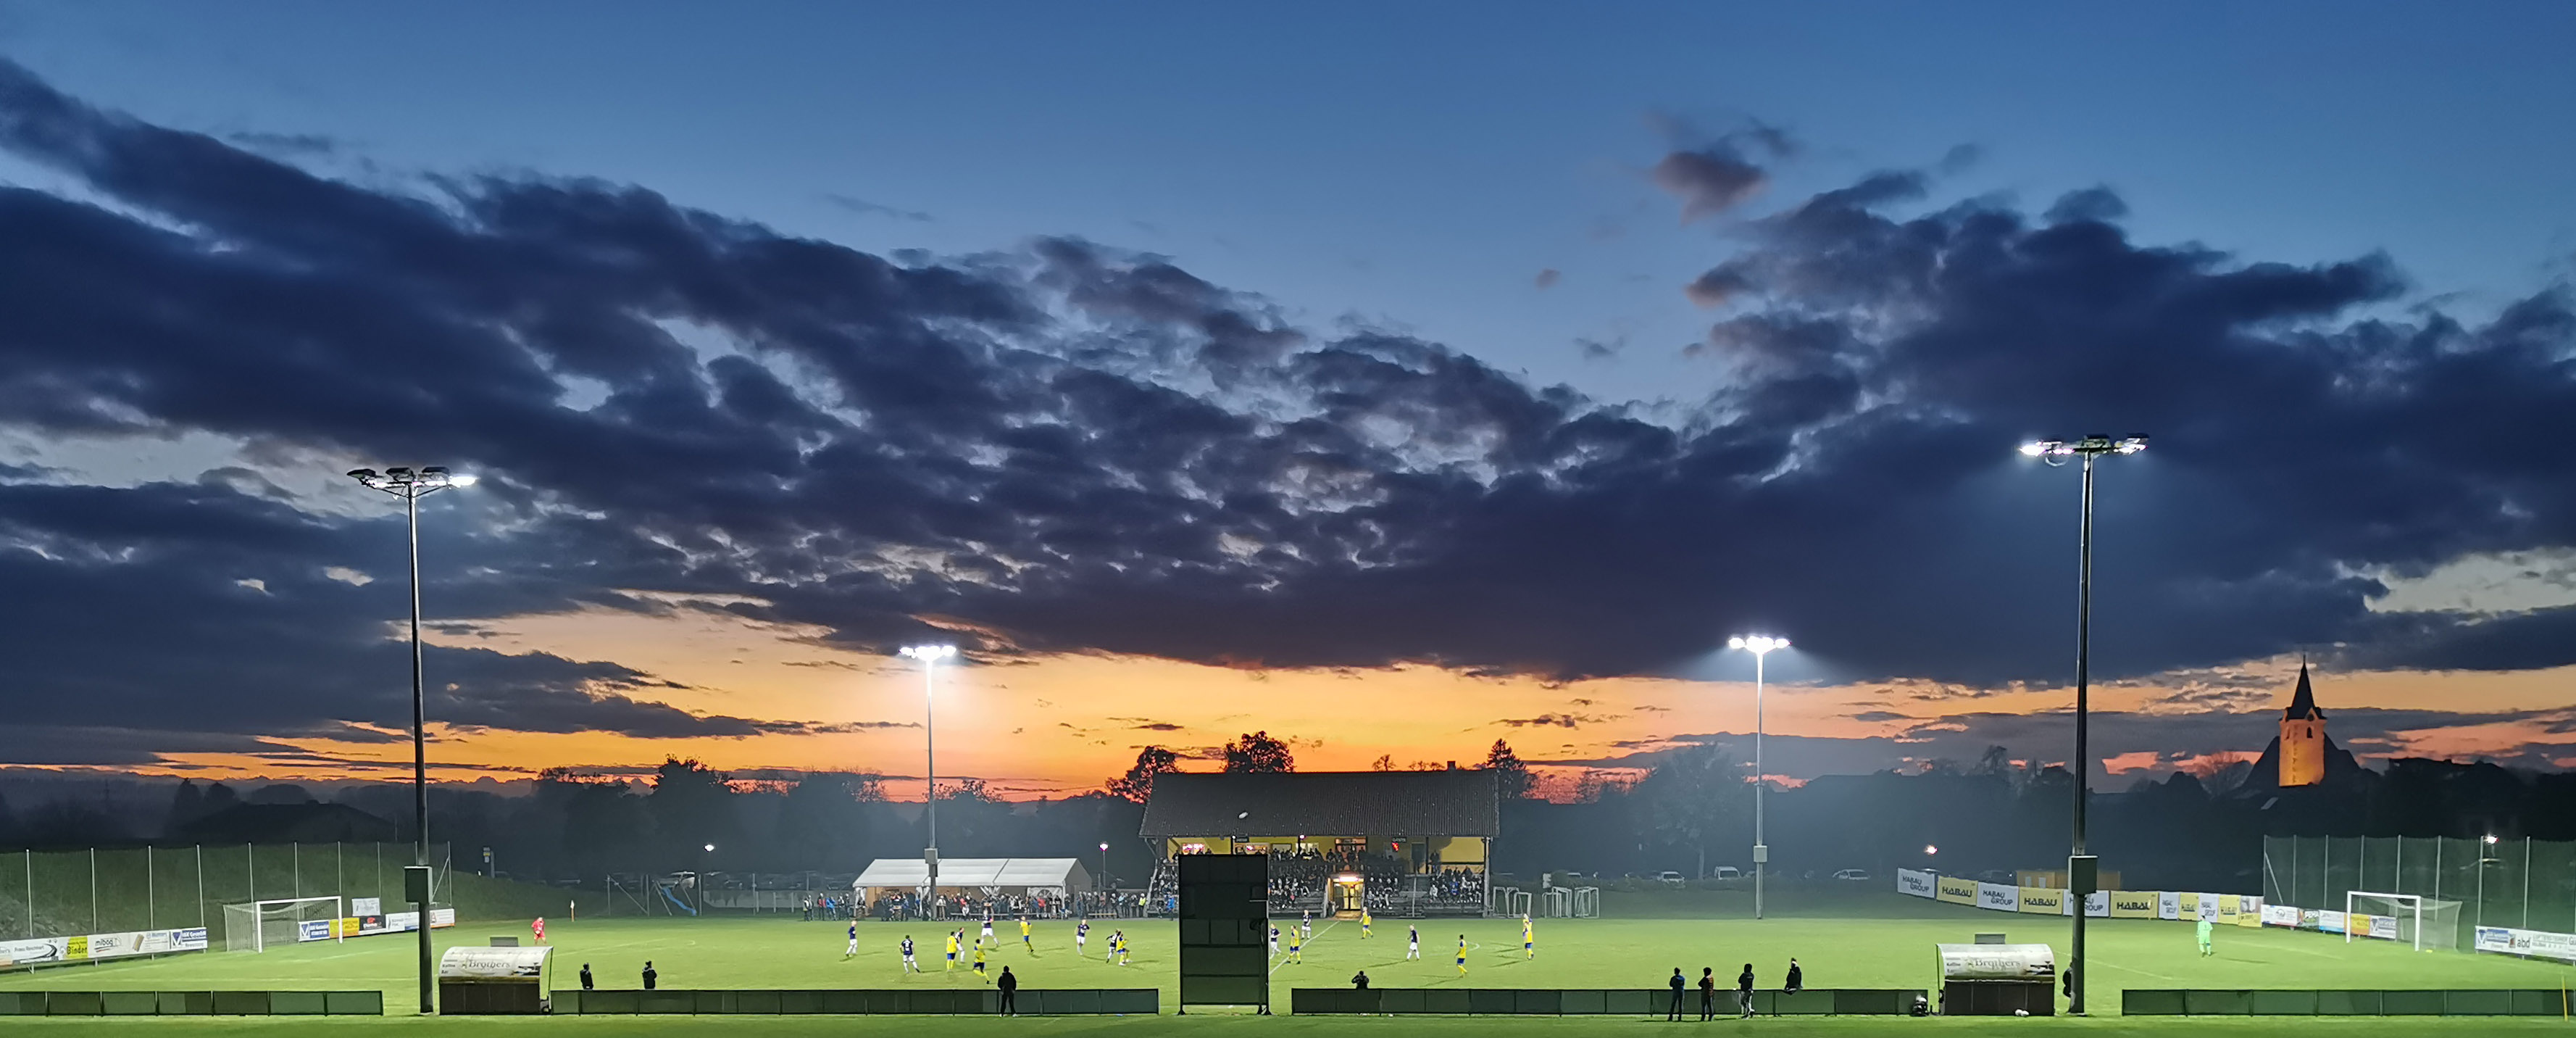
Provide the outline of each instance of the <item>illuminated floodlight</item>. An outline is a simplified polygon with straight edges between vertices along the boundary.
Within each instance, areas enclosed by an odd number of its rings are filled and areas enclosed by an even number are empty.
[[[704,845],[703,850],[710,853],[715,849],[715,846],[711,843]]]
[[[2496,835],[2491,833],[2486,835],[2482,838],[2484,843],[2491,846],[2498,844],[2500,838]]]
[[[1728,644],[1730,649],[1752,652],[1758,656],[1764,655],[1771,651],[1788,648],[1791,644],[1787,639],[1761,635],[1748,636],[1731,637]]]
[[[943,644],[941,645],[924,645],[903,647],[899,651],[900,656],[925,662],[932,662],[952,658],[958,653],[954,645]]]
[[[1936,845],[1927,844],[1923,849],[1924,853],[1928,856],[1937,855],[1938,849]]]

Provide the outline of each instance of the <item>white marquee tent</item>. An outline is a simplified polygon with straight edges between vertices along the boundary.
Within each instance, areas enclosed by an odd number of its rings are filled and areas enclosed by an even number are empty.
[[[1092,889],[1092,879],[1077,858],[959,858],[940,861],[939,880],[941,890],[991,895],[1046,896],[1060,897]],[[919,891],[927,880],[927,866],[919,859],[875,859],[852,885],[862,898],[873,900],[878,890]]]

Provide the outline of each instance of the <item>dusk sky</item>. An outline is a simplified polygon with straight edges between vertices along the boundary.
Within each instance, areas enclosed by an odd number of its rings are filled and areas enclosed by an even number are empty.
[[[2070,754],[2078,476],[2015,453],[2031,437],[2148,433],[2154,447],[2100,469],[2095,742],[2112,783],[2261,751],[2303,658],[2336,739],[2357,752],[2576,767],[2576,134],[2576,5],[1389,4],[1385,5],[0,3],[0,698],[0,765],[238,778],[407,776],[409,699],[401,506],[350,481],[348,468],[444,464],[483,482],[426,499],[422,518],[433,765],[443,780],[648,767],[673,754],[731,769],[867,770],[918,796],[923,692],[899,645],[956,642],[939,700],[940,769],[1025,796],[1095,788],[1152,743],[1201,756],[1243,731],[1287,737],[1305,769],[1478,760],[1497,737],[1557,773],[1648,766],[1673,746],[1749,741],[1753,663],[1726,636],[1780,633],[1767,714],[1771,768],[1794,780],[1977,756],[1989,744],[2044,763]]]

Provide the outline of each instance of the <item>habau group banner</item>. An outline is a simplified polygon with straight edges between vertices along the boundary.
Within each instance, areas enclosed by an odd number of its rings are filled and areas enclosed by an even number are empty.
[[[2020,904],[2020,889],[2016,886],[1981,882],[1977,885],[1978,895],[1977,906],[1985,909],[2003,911],[2018,911]]]
[[[2018,893],[2018,909],[2021,913],[2060,915],[2067,914],[2065,892],[2059,889],[2038,887],[2020,887]]]
[[[1936,899],[1945,902],[1967,905],[1976,905],[1979,885],[1976,881],[1959,877],[1939,876],[1936,880]]]
[[[1902,894],[1926,898],[1934,897],[1936,892],[1934,874],[1927,871],[1901,869],[1897,871],[1897,891]]]

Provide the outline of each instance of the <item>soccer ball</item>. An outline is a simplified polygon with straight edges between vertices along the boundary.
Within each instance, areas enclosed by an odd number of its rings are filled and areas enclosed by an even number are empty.
[[[2017,1017],[2027,1017],[2030,1015],[2027,1009],[2015,1009],[2013,1014]]]

